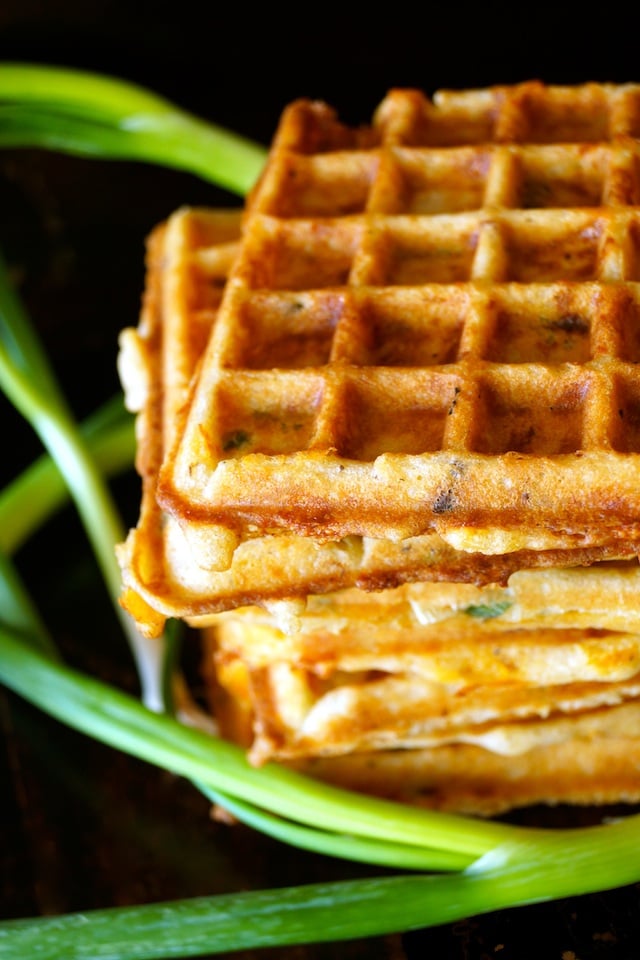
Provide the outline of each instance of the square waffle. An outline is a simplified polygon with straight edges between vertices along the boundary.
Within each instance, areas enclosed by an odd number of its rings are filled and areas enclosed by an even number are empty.
[[[479,91],[441,92],[431,100],[415,90],[394,90],[383,100],[369,127],[347,128],[325,104],[300,100],[285,110],[264,172],[247,205],[242,238],[191,397],[183,430],[162,462],[157,499],[191,537],[204,566],[229,567],[234,545],[259,534],[293,533],[322,542],[357,536],[395,542],[435,533],[455,548],[485,555],[573,546],[614,548],[621,552],[640,534],[640,292],[640,173],[637,137],[640,133],[640,86],[595,84],[564,88],[534,82]]]
[[[255,716],[251,757],[255,763],[312,756],[333,756],[383,749],[411,749],[459,742],[476,743],[493,752],[516,755],[538,744],[570,738],[577,722],[616,706],[629,702],[638,718],[633,733],[640,736],[640,674],[625,680],[607,682],[589,681],[564,684],[490,683],[462,686],[439,683],[404,670],[394,674],[335,672],[327,677],[318,676],[303,666],[277,662],[261,669],[248,669],[248,679]],[[216,667],[224,682],[226,663]],[[239,666],[231,660],[233,673]]]
[[[640,704],[638,700],[638,673],[626,680],[546,685],[487,683],[457,689],[406,673],[381,675],[375,671],[317,676],[308,667],[275,661],[261,669],[232,654],[224,632],[205,631],[205,675],[213,707],[223,736],[245,745],[256,764],[272,759],[317,778],[350,789],[408,803],[485,816],[532,804],[596,804],[640,802]]]
[[[167,452],[180,442],[194,384],[203,353],[215,327],[227,277],[239,251],[242,216],[241,212],[183,208],[154,230],[148,241],[146,290],[138,329],[126,328],[120,338],[119,368],[128,407],[137,413],[137,466],[144,483],[139,522],[118,550],[125,586],[123,603],[147,634],[159,634],[166,617],[186,618],[196,626],[206,625],[216,612],[248,604],[300,598],[354,586],[377,590],[413,580],[485,583],[505,582],[511,573],[526,567],[592,563],[605,557],[632,557],[640,542],[585,546],[569,537],[551,537],[545,532],[539,535],[547,549],[512,550],[505,554],[458,551],[433,532],[398,541],[356,536],[326,542],[286,532],[247,537],[230,551],[231,562],[216,570],[221,540],[223,554],[229,543],[215,528],[171,515],[164,510],[157,495],[157,479]]]
[[[473,743],[457,743],[421,749],[365,751],[340,756],[303,758],[289,763],[310,776],[353,790],[437,809],[482,816],[496,815],[520,807],[542,804],[602,805],[639,802],[640,740],[634,724],[626,722],[637,717],[637,705],[627,704],[590,717],[590,723],[584,726],[575,720],[567,739],[546,743],[542,740],[520,754],[498,754]]]
[[[640,615],[637,604],[640,582],[638,569],[614,565],[581,570],[526,571],[512,575],[507,586],[479,588],[470,584],[418,583],[378,592],[351,589],[309,598],[296,617],[283,620],[278,611],[246,606],[215,618],[221,656],[241,659],[252,668],[262,669],[277,661],[300,666],[326,678],[333,672],[409,672],[434,682],[473,685],[487,682],[553,684],[580,681],[618,681],[640,672]]]
[[[421,597],[420,618],[402,609],[414,587],[385,592],[391,619],[379,623],[367,608],[369,596],[346,590],[332,601],[324,619],[316,609],[314,625],[288,636],[257,611],[238,611],[220,618],[216,628],[204,631],[204,671],[212,706],[223,735],[244,745],[253,763],[276,761],[341,786],[406,802],[472,814],[491,815],[529,804],[640,802],[640,733],[640,635],[619,630],[567,627],[563,616],[545,628],[538,622],[503,619],[508,606],[498,597],[483,596],[493,607],[465,606],[457,613],[431,622],[421,619],[435,608]],[[455,599],[460,603],[479,599],[470,585],[459,591]],[[356,611],[360,601],[366,609],[359,617]]]
[[[639,572],[637,565],[604,564],[587,569],[521,571],[512,576],[507,587],[480,588],[470,584],[415,583],[374,594],[352,589],[308,599],[305,611],[300,612],[296,629],[287,634],[274,614],[257,608],[243,608],[218,617],[215,629],[208,632],[206,672],[234,698],[241,690],[252,718],[244,736],[254,761],[335,755],[373,749],[431,747],[447,742],[476,742],[493,751],[520,753],[539,743],[569,736],[577,719],[583,726],[591,712],[637,700],[640,689],[640,620],[637,608]]]

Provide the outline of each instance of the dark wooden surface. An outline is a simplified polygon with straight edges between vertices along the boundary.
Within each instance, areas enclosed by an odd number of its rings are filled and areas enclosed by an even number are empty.
[[[297,95],[320,96],[334,103],[349,120],[365,120],[389,86],[415,84],[429,89],[542,77],[551,81],[639,79],[638,15],[625,10],[625,30],[619,30],[620,14],[590,26],[568,5],[524,25],[508,3],[437,10],[420,30],[397,21],[365,25],[344,13],[306,19],[290,33],[271,8],[250,21],[248,11],[222,9],[202,14],[190,0],[166,17],[155,5],[103,1],[95,4],[6,2],[0,8],[0,57],[70,65],[118,74],[151,87],[206,117],[266,143],[284,104]],[[213,822],[206,802],[190,784],[99,745],[53,721],[12,695],[0,691],[0,912],[3,917],[43,915],[213,893],[369,875],[376,871],[287,848],[243,827]],[[27,151],[0,152],[0,242],[77,415],[84,416],[118,389],[115,362],[119,329],[136,321],[143,276],[143,238],[151,227],[182,203],[231,204],[235,199],[187,175],[128,164],[111,164]],[[322,960],[326,958],[498,960],[630,960],[640,954],[640,890],[632,888],[508,911],[435,929],[347,944],[302,947],[258,952],[266,960]],[[135,693],[137,685],[130,659],[73,510],[66,509],[19,552],[19,565],[56,639],[71,663]],[[1,397],[2,451],[0,475],[4,482],[40,451],[37,441]],[[136,477],[128,474],[113,486],[127,523],[134,522],[139,491]],[[529,811],[520,818],[539,823],[587,821],[596,813]]]

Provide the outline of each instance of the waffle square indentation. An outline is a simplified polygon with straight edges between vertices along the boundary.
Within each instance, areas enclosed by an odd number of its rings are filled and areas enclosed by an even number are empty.
[[[243,457],[250,453],[273,455],[288,453],[309,447],[323,395],[323,379],[315,377],[300,378],[294,374],[280,373],[276,376],[265,373],[259,375],[243,374],[236,371],[219,381],[214,400],[216,421],[216,435],[220,437],[220,457],[225,458]],[[284,386],[288,400],[283,405],[281,393]],[[201,431],[206,433],[206,427],[202,424]]]
[[[478,396],[471,436],[471,449],[484,454],[525,453],[548,456],[575,452],[581,448],[583,428],[583,416],[587,390],[587,378],[572,372],[553,372],[544,366],[532,365],[525,368],[497,368],[483,377],[478,386]]]
[[[418,224],[414,220],[399,217],[379,235],[373,259],[379,270],[370,280],[381,285],[418,285],[430,283],[450,284],[469,280],[478,237],[475,220],[464,217],[453,217],[444,221],[437,217],[421,220]]]
[[[616,407],[614,416],[615,424],[612,443],[613,449],[621,453],[640,453],[640,378],[635,370],[627,376],[621,375],[617,378],[615,393]]]
[[[523,283],[566,281],[585,281],[596,279],[598,272],[599,242],[603,227],[597,218],[575,212],[566,212],[562,218],[548,218],[541,212],[530,212],[515,215],[505,226],[508,274],[506,279]]]
[[[589,299],[563,287],[541,285],[536,292],[537,296],[526,295],[517,287],[508,288],[497,299],[492,332],[485,354],[487,360],[504,364],[541,363],[549,364],[574,363],[584,363],[590,359],[591,349],[592,306]]]
[[[423,367],[451,363],[456,359],[469,306],[468,297],[464,292],[446,287],[447,293],[438,296],[438,289],[402,288],[385,288],[369,292],[360,298],[359,306],[364,332],[365,351],[361,363],[373,366]]]
[[[345,295],[332,291],[311,294],[303,291],[296,294],[284,292],[279,294],[257,291],[247,296],[238,313],[237,335],[233,348],[233,355],[225,357],[225,365],[258,370],[267,370],[272,368],[291,369],[326,365],[329,361],[336,327],[345,309]]]
[[[535,143],[582,142],[596,142],[608,139],[610,123],[610,100],[605,90],[595,84],[586,84],[580,89],[573,88],[551,87],[544,88],[541,84],[529,84],[525,90],[523,98],[523,107],[526,111],[528,120],[528,139]]]
[[[353,377],[345,384],[337,445],[339,456],[362,461],[372,461],[381,453],[415,454],[441,449],[446,420],[459,389],[457,378],[451,375],[420,372],[408,379],[399,371],[379,370],[370,376]]]
[[[257,230],[242,265],[244,283],[251,289],[292,290],[316,289],[347,284],[361,229],[358,225],[346,220],[309,221],[297,220],[293,223],[286,220],[278,221],[265,218],[262,230]]]
[[[389,213],[429,215],[476,210],[482,207],[492,151],[461,148],[456,149],[423,151],[415,150],[397,150],[394,155],[397,166],[399,185],[395,206],[385,211]]]
[[[608,151],[599,145],[575,147],[550,146],[522,148],[520,156],[520,170],[521,180],[520,191],[521,207],[526,208],[554,208],[593,207],[601,205],[607,169]]]
[[[378,156],[372,152],[335,153],[312,156],[288,155],[281,160],[282,166],[278,179],[282,187],[275,195],[267,193],[264,200],[260,205],[261,212],[282,217],[334,217],[361,213],[366,209],[370,188],[378,165]]]

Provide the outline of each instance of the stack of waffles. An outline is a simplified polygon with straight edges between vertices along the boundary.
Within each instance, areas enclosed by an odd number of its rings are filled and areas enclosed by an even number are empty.
[[[489,815],[531,803],[640,802],[640,152],[640,85],[587,84],[563,88],[532,82],[472,91],[390,91],[366,127],[349,127],[324,103],[300,99],[284,110],[263,174],[241,211],[179,210],[149,237],[147,284],[140,324],[122,333],[119,363],[128,404],[137,414],[138,459],[144,490],[139,523],[118,548],[124,583],[122,603],[148,635],[158,635],[168,617],[202,629],[205,673],[221,732],[245,745],[253,763],[281,762],[343,786],[444,809]]]

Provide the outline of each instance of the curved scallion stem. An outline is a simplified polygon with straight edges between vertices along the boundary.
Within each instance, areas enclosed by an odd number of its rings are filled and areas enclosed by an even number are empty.
[[[4,101],[15,103],[27,103],[52,108],[61,107],[73,114],[91,116],[104,121],[122,122],[123,115],[162,115],[173,109],[172,105],[154,92],[125,80],[52,64],[42,65],[17,62],[6,62],[0,65],[0,95]]]
[[[250,799],[250,803],[297,822],[305,822],[324,829],[421,847],[467,854],[470,861],[503,841],[537,831],[410,807],[354,793],[305,777],[290,769],[272,763],[256,770],[249,764],[242,748],[181,724],[170,717],[154,713],[130,696],[60,664],[53,664],[38,651],[26,648],[10,631],[0,629],[0,679],[13,690],[64,723],[139,758],[233,796]]]
[[[454,851],[413,848],[403,844],[396,844],[379,839],[373,842],[359,837],[297,824],[269,813],[242,799],[216,791],[203,784],[196,784],[199,790],[212,801],[246,825],[274,838],[302,849],[359,862],[371,863],[381,866],[418,870],[443,871],[459,870],[469,866],[469,856]]]
[[[68,960],[107,957],[111,960],[158,960],[221,953],[244,949],[341,941],[440,925],[491,911],[612,888],[640,879],[640,818],[632,817],[619,823],[548,835],[540,840],[521,839],[498,846],[464,872],[442,876],[404,876],[363,879],[215,896],[135,907],[118,908],[0,924],[0,959],[13,960],[27,955],[34,960],[56,960],[62,954]]]
[[[11,556],[15,552],[51,515],[69,500],[69,490],[53,458],[47,454],[43,454],[0,492],[0,550]],[[116,396],[81,426],[83,440],[98,470],[105,476],[113,476],[131,467],[135,453],[135,435],[133,418],[124,409],[121,396]]]
[[[165,99],[132,83],[79,70],[29,64],[0,64],[0,146],[45,147],[84,155],[145,161],[187,171],[239,195],[244,195],[257,180],[266,159],[266,148],[217,125],[194,116]]]
[[[155,709],[162,709],[162,651],[159,642],[145,639],[137,630],[134,623],[117,602],[121,584],[120,573],[113,546],[124,538],[124,530],[103,476],[88,452],[44,352],[18,299],[14,294],[3,263],[0,258],[0,386],[9,399],[30,424],[55,461],[69,488],[113,601],[115,610],[127,637],[138,668],[145,702]]]
[[[4,553],[0,549],[0,625],[6,629],[16,632],[26,642],[33,645],[45,655],[57,658],[58,652],[38,612],[33,605],[27,592],[13,565]]]

